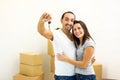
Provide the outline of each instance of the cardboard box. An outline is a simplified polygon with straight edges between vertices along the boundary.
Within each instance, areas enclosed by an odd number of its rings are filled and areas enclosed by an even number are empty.
[[[50,74],[50,80],[54,80],[54,73],[52,71]]]
[[[29,76],[38,76],[42,74],[40,73],[43,73],[42,69],[42,65],[38,65],[34,66],[32,65],[20,64],[20,69],[19,69],[21,74],[23,74]]]
[[[13,80],[44,80],[44,75],[43,72],[40,76],[30,77],[31,76],[26,76],[21,74],[17,74],[13,76]]]
[[[53,56],[51,56],[50,60],[51,72],[54,73],[55,71],[55,57]]]
[[[43,60],[42,62],[43,58],[42,60],[42,54],[38,53],[33,53],[21,52],[20,55],[20,63],[24,64],[33,65],[38,65],[42,64]]]
[[[116,79],[97,79],[100,80],[118,80]]]
[[[48,53],[50,56],[50,61],[51,71],[50,72],[54,73],[55,71],[55,60],[54,62],[55,58],[54,50],[52,44],[50,40],[48,40]]]
[[[93,63],[93,67],[96,75],[96,79],[98,80],[102,80],[102,64],[98,63]]]
[[[55,56],[54,53],[53,45],[52,44],[50,40],[48,40],[48,54],[51,56]]]

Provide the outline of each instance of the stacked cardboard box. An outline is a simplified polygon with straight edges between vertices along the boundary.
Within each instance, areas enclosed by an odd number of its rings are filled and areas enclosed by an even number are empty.
[[[48,53],[50,56],[50,67],[51,65],[50,71],[51,69],[50,74],[50,80],[54,80],[54,75],[55,69],[55,65],[54,58],[55,60],[54,55],[55,57],[53,47],[51,41],[48,40]]]
[[[19,74],[14,75],[13,80],[44,80],[43,77],[43,75],[31,77],[32,76],[28,76],[21,74],[17,73]]]
[[[19,69],[19,73],[14,76],[13,79],[16,80],[44,80],[44,75],[42,69],[42,64],[43,60],[42,62],[43,58],[42,60],[42,54],[38,53],[27,53],[23,52],[25,53],[20,53],[20,62]]]
[[[93,66],[96,76],[97,80],[102,80],[102,64],[95,62],[94,64],[93,62]]]

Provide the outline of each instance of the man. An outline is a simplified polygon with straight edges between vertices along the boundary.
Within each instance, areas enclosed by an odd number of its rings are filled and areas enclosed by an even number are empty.
[[[39,22],[38,23],[38,32],[43,36],[46,38],[51,40],[54,48],[54,52],[56,56],[57,53],[63,52],[67,54],[65,55],[68,55],[70,58],[75,60],[75,48],[71,32],[70,31],[73,25],[74,19],[75,21],[75,16],[73,12],[69,11],[64,13],[63,14],[61,18],[61,20],[62,28],[58,30],[55,30],[51,31],[45,28],[44,24],[52,19],[51,15],[47,13],[43,13],[43,14],[40,18]],[[55,55],[55,80],[74,80],[75,70],[74,72],[75,66],[65,62],[59,61]]]

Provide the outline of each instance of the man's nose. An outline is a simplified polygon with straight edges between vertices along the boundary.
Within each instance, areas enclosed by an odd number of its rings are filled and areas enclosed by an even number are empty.
[[[72,24],[74,23],[70,20],[68,20],[69,25],[70,24]]]

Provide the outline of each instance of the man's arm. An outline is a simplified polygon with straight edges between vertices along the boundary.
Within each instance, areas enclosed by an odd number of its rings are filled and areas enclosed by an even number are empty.
[[[38,32],[43,36],[48,39],[52,40],[53,39],[53,35],[51,31],[50,30],[45,28],[45,22],[47,22],[51,20],[51,15],[47,13],[43,13],[41,17],[40,18],[39,22],[38,23]]]

